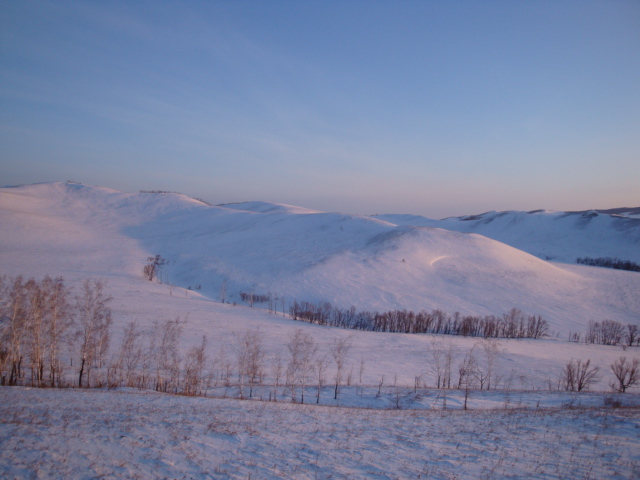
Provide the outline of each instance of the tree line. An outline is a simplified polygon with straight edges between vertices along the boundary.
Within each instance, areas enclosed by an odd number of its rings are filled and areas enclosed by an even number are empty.
[[[112,314],[109,305],[112,299],[105,291],[105,281],[88,279],[75,291],[65,285],[61,277],[46,277],[42,280],[0,277],[0,369],[3,385],[28,385],[38,387],[131,387],[185,395],[205,395],[216,387],[241,398],[256,397],[267,400],[289,399],[293,402],[308,403],[304,396],[311,394],[318,404],[323,391],[330,386],[333,398],[337,400],[343,385],[362,384],[365,365],[364,359],[354,368],[351,337],[334,338],[323,348],[307,333],[300,329],[292,330],[278,349],[269,354],[262,331],[253,329],[235,334],[234,340],[211,355],[205,334],[197,344],[185,350],[182,344],[183,319],[154,321],[148,328],[140,328],[136,322],[129,322],[122,328],[120,345],[112,346]],[[510,389],[511,380],[498,373],[499,343],[495,338],[485,338],[464,352],[440,339],[433,339],[427,348],[428,360],[420,370],[426,372],[431,380],[427,382],[420,373],[415,378],[415,388],[431,386],[441,389],[464,389],[467,397],[470,389]],[[590,365],[590,361],[570,360],[550,389],[577,391],[587,390],[599,377],[599,369]],[[638,360],[622,357],[610,366],[615,378],[609,385],[621,393],[637,383],[640,375]],[[325,321],[315,317],[315,323],[330,325],[332,309],[324,305]],[[512,311],[507,317],[518,318],[517,312]],[[386,380],[381,376],[378,393]]]
[[[132,387],[186,395],[203,395],[213,387],[237,388],[240,397],[253,396],[255,386],[263,387],[267,375],[273,382],[271,393],[276,400],[278,389],[284,389],[293,401],[304,401],[305,388],[316,378],[318,402],[332,361],[333,367],[334,396],[337,400],[340,386],[344,383],[346,362],[351,346],[350,339],[336,339],[330,347],[328,354],[319,355],[319,347],[310,335],[298,329],[291,333],[281,353],[276,353],[267,363],[263,334],[252,329],[238,335],[228,353],[223,346],[212,358],[207,349],[207,338],[204,334],[199,343],[184,351],[181,339],[184,323],[180,318],[153,322],[149,328],[141,329],[136,322],[130,322],[123,328],[120,346],[111,349],[112,327],[111,297],[106,294],[104,280],[87,279],[76,292],[65,285],[62,277],[52,278],[48,276],[41,280],[0,277],[0,363],[1,385],[18,385],[40,387]]]
[[[564,367],[558,379],[558,389],[575,392],[588,391],[592,384],[600,379],[600,368],[595,366],[591,366],[591,359],[585,361],[571,359]],[[615,391],[623,394],[629,388],[638,384],[640,380],[640,362],[636,357],[630,360],[626,357],[622,356],[609,365],[615,378],[609,382],[609,386]]]
[[[107,307],[111,299],[104,291],[105,281],[87,279],[75,296],[70,288],[65,285],[62,277],[52,278],[48,276],[40,281],[31,278],[26,280],[20,276],[15,279],[0,277],[0,368],[2,385],[30,384],[37,387],[66,385],[67,357],[71,367],[76,361],[77,385],[90,386],[94,368],[103,364],[110,342],[111,310]]]
[[[575,263],[581,264],[623,270],[640,272],[640,264],[627,260],[621,260],[617,258],[605,257],[594,258],[586,257],[578,257]]]
[[[289,310],[292,319],[312,323],[357,330],[380,332],[459,335],[467,337],[502,338],[530,338],[537,339],[547,336],[549,332],[548,322],[539,315],[527,315],[515,308],[500,316],[490,315],[481,316],[461,315],[457,312],[452,316],[440,310],[414,312],[406,310],[393,310],[386,312],[357,311],[354,306],[348,309],[336,307],[327,302],[317,304],[294,301]]]
[[[578,333],[569,333],[569,340],[578,343],[582,340],[588,344],[595,344],[617,346],[615,345],[640,346],[640,326],[633,324],[629,324],[625,325],[620,322],[612,320],[604,320],[600,322],[589,321],[587,330],[583,337]]]

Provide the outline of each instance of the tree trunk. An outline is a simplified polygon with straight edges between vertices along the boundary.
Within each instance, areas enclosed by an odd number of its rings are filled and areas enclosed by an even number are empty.
[[[78,384],[79,388],[82,388],[82,383],[84,371],[85,360],[83,357],[81,364],[81,366],[79,374],[79,380]]]

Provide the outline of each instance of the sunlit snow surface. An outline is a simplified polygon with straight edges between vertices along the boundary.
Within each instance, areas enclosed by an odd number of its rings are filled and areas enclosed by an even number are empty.
[[[12,276],[61,275],[74,287],[86,278],[107,278],[114,318],[112,345],[117,345],[124,325],[133,320],[145,331],[155,321],[186,318],[181,345],[184,351],[207,334],[210,359],[224,351],[232,360],[238,333],[257,328],[263,333],[268,358],[282,349],[293,329],[303,328],[327,354],[334,339],[350,337],[353,345],[346,368],[353,380],[335,402],[328,386],[321,394],[321,407],[292,405],[283,391],[279,403],[234,401],[232,389],[212,389],[210,393],[227,399],[192,399],[125,390],[116,392],[0,388],[0,478],[12,478],[500,478],[636,478],[640,475],[638,410],[599,410],[611,394],[571,395],[544,391],[556,383],[563,366],[572,359],[588,359],[602,371],[593,391],[609,392],[610,364],[622,355],[638,357],[638,349],[566,343],[568,332],[585,332],[588,322],[609,319],[640,325],[640,274],[572,264],[575,256],[611,256],[638,261],[636,230],[619,228],[605,216],[597,229],[570,227],[561,213],[520,234],[515,224],[511,237],[529,239],[548,250],[536,251],[479,230],[471,234],[439,228],[462,220],[445,220],[438,225],[411,227],[415,222],[317,212],[297,207],[256,202],[213,207],[177,194],[127,194],[104,188],[54,183],[0,189],[0,273]],[[468,412],[462,411],[463,391],[447,391],[447,412],[440,391],[429,387],[413,392],[414,381],[433,387],[430,351],[434,341],[453,346],[456,364],[474,345],[481,360],[482,340],[474,338],[359,332],[294,322],[281,313],[269,314],[264,303],[250,309],[239,298],[240,291],[272,294],[290,300],[330,301],[336,305],[370,310],[440,308],[451,313],[500,314],[513,307],[548,318],[553,336],[543,340],[501,340],[496,368],[499,388],[513,391],[471,392]],[[141,272],[148,256],[157,254],[168,259],[162,284],[143,280]],[[634,389],[623,397],[623,405],[639,405],[639,396]],[[228,300],[239,305],[219,303],[221,285],[226,279]],[[570,263],[546,262],[542,254]],[[316,402],[311,387],[304,402]],[[588,407],[595,410],[567,410],[570,405]],[[560,234],[549,225],[563,225]]]
[[[140,273],[148,255],[160,254],[169,262],[164,271],[164,283],[193,288],[212,299],[218,299],[222,284],[226,281],[229,302],[240,301],[240,292],[272,295],[290,301],[330,302],[337,306],[380,311],[389,309],[432,310],[478,315],[503,313],[514,307],[530,314],[540,314],[548,320],[553,331],[562,335],[583,330],[589,320],[601,321],[607,318],[626,323],[640,323],[640,274],[551,262],[484,236],[431,227],[402,226],[369,217],[317,212],[296,207],[258,202],[212,207],[178,194],[126,194],[99,187],[54,183],[0,189],[0,221],[4,229],[0,242],[0,261],[5,274],[61,274],[70,280],[105,275],[140,284]],[[613,256],[638,260],[640,230],[636,227],[623,229],[610,214],[589,219],[586,227],[577,220],[563,220],[562,215],[541,218],[541,214],[522,214],[526,220],[509,220],[510,230],[501,223],[500,232],[546,245],[551,257],[564,258],[572,244],[580,255]],[[443,220],[436,226],[456,229],[463,221]],[[487,225],[498,225],[504,215]]]
[[[5,478],[52,478],[79,479],[91,478],[294,479],[453,479],[559,478],[570,479],[628,479],[640,477],[640,417],[637,410],[549,410],[443,411],[344,409],[280,403],[180,397],[140,392],[62,391],[0,387],[0,477]]]
[[[563,212],[541,210],[529,212],[514,211],[488,212],[478,215],[459,217],[452,217],[441,220],[435,220],[417,215],[387,214],[373,217],[401,225],[426,226],[443,228],[456,231],[477,233],[505,243],[543,259],[574,263],[578,257],[615,257],[640,263],[640,208],[623,208],[599,211]]]

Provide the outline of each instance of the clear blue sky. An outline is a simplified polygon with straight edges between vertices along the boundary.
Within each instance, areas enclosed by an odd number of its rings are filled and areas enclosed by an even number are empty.
[[[155,189],[178,191],[216,203],[249,200],[262,200],[351,213],[417,213],[436,218],[493,210],[546,208],[558,210],[640,206],[640,2],[636,0],[522,1],[291,1],[118,2],[4,1],[0,4],[0,185],[69,180],[126,190]]]

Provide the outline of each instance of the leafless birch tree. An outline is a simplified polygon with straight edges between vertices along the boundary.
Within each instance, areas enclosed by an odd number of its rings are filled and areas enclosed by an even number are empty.
[[[301,389],[301,403],[304,403],[304,391],[311,372],[313,368],[313,360],[317,351],[317,347],[312,337],[301,329],[297,329],[290,334],[288,343],[286,344],[288,356],[287,373],[287,382],[291,390],[292,402],[296,402],[296,392],[299,385]]]
[[[342,381],[346,364],[352,346],[351,337],[343,337],[335,339],[330,351],[336,367],[334,378],[335,382],[334,395],[334,400],[337,400],[339,391],[339,387]]]
[[[206,379],[205,370],[207,359],[206,347],[207,343],[206,335],[203,335],[200,345],[191,347],[187,353],[185,361],[184,385],[184,394],[189,395],[201,395],[205,388]]]
[[[248,330],[238,337],[237,342],[236,350],[238,369],[240,381],[240,395],[242,399],[244,395],[244,385],[245,379],[249,384],[249,397],[252,397],[254,385],[263,375],[265,353],[263,335],[259,330]]]
[[[77,298],[77,306],[79,326],[78,334],[80,341],[80,364],[78,382],[79,387],[91,386],[91,375],[94,364],[108,350],[111,321],[111,311],[108,304],[112,297],[106,297],[104,293],[105,282],[101,280],[93,280],[87,279],[83,284],[81,293]]]

